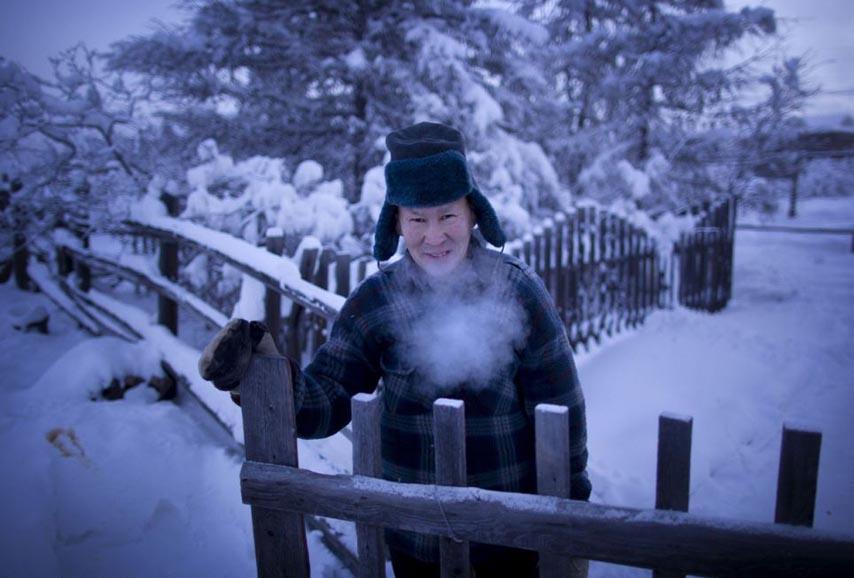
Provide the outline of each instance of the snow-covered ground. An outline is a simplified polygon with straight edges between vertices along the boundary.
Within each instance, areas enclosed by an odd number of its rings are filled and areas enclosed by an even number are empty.
[[[734,297],[727,309],[715,316],[679,309],[654,313],[643,327],[577,358],[588,407],[590,466],[595,502],[641,507],[653,507],[658,414],[667,411],[694,417],[691,512],[768,522],[772,520],[782,423],[798,423],[823,431],[815,526],[854,535],[854,505],[849,498],[854,487],[854,382],[854,259],[850,237],[737,232]],[[41,295],[21,293],[10,283],[0,286],[0,531],[0,575],[43,577],[247,576],[255,573],[249,509],[241,503],[238,483],[239,457],[203,431],[187,413],[171,403],[155,402],[153,391],[140,386],[118,402],[90,402],[90,394],[128,371],[147,377],[160,369],[151,349],[108,338],[90,339]],[[780,216],[780,223],[854,227],[854,198],[804,201],[794,222]],[[13,331],[12,321],[39,304],[51,311],[50,335]],[[347,575],[313,535],[310,539],[313,576]],[[595,563],[592,577],[644,573]]]

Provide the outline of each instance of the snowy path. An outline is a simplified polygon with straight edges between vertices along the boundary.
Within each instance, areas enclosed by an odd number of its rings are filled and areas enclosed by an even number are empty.
[[[589,441],[595,501],[645,508],[653,505],[657,417],[665,410],[694,417],[691,511],[705,514],[766,521],[772,520],[781,426],[792,420],[824,431],[815,526],[854,534],[854,505],[848,500],[854,489],[854,411],[854,259],[848,238],[738,232],[736,248],[735,298],[726,310],[714,316],[682,310],[655,313],[640,330],[618,338],[595,352],[579,354],[579,368],[588,403]],[[139,388],[122,402],[90,403],[87,394],[99,381],[130,367],[145,373],[156,363],[141,350],[111,339],[90,340],[40,295],[19,293],[8,283],[0,287],[0,471],[0,567],[11,576],[206,576],[210,578],[253,575],[254,567],[248,508],[240,503],[237,459],[211,440],[177,406],[154,402],[151,393]],[[854,199],[804,202],[798,225],[854,226]],[[10,329],[10,316],[39,302],[51,310],[51,335],[21,334]],[[344,575],[312,538],[314,576]],[[649,575],[593,564],[590,576]]]

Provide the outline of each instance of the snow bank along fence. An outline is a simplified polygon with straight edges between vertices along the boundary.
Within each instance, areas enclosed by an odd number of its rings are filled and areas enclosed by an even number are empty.
[[[353,433],[353,475],[327,475],[299,469],[290,374],[283,357],[254,356],[241,387],[246,459],[240,474],[243,501],[251,506],[258,577],[307,578],[310,574],[303,517],[304,513],[348,520],[356,522],[360,577],[384,577],[385,570],[383,527],[439,535],[442,576],[469,577],[468,542],[473,541],[540,551],[540,577],[566,576],[569,556],[655,569],[655,576],[787,576],[846,577],[854,575],[854,537],[821,532],[805,526],[812,526],[821,433],[784,427],[774,524],[726,520],[688,514],[691,419],[664,414],[659,421],[656,509],[648,510],[609,506],[569,500],[569,414],[566,407],[539,405],[535,413],[538,495],[506,493],[466,487],[464,402],[442,398],[434,403],[436,485],[401,484],[380,479],[380,396],[360,394],[352,399]]]

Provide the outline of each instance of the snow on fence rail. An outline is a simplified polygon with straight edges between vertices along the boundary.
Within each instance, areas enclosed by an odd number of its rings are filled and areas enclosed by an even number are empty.
[[[360,578],[385,576],[382,527],[432,534],[442,537],[441,566],[459,576],[468,576],[466,540],[535,550],[541,553],[540,576],[556,576],[567,569],[559,561],[570,556],[649,568],[671,575],[840,577],[854,575],[854,538],[799,526],[812,526],[821,433],[784,428],[777,494],[776,524],[758,523],[699,516],[673,510],[687,510],[691,419],[662,414],[660,425],[656,511],[586,503],[567,499],[569,485],[568,412],[554,406],[538,406],[535,415],[539,496],[459,487],[464,477],[465,440],[463,403],[457,400],[438,400],[433,411],[438,485],[403,484],[377,479],[380,466],[379,397],[360,395],[353,398],[354,475],[325,475],[298,468],[291,378],[283,357],[254,356],[241,388],[247,460],[240,471],[243,501],[251,506],[258,576],[309,577],[309,566],[302,515],[313,514],[357,522]]]

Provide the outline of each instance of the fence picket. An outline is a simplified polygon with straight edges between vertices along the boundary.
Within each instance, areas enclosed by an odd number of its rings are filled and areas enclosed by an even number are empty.
[[[264,356],[255,354],[252,358],[244,379],[241,383],[241,402],[245,448],[247,463],[257,462],[298,467],[295,415],[291,375],[287,359],[282,357]],[[288,512],[252,505],[251,510],[257,569],[259,578],[309,578],[309,562],[303,514]]]
[[[265,287],[265,323],[276,344],[277,347],[281,347],[281,295],[277,292],[268,287]],[[266,249],[274,255],[281,256],[284,249],[285,241],[284,234],[280,228],[268,229],[265,243]]]
[[[353,474],[378,478],[382,475],[380,433],[381,400],[378,395],[361,393],[354,396],[351,400],[353,440]],[[358,578],[385,578],[384,531],[382,527],[363,524],[356,524],[356,530],[359,565]]]
[[[459,400],[442,398],[435,401],[433,405],[433,424],[435,451],[436,484],[446,486],[467,486],[466,463],[466,444],[464,402]],[[470,574],[469,542],[455,537],[452,531],[450,537],[444,536],[440,537],[440,569],[442,578],[468,578]]]
[[[822,438],[821,432],[784,424],[779,471],[775,517],[775,523],[791,524],[811,527],[813,523],[821,442]]]
[[[535,409],[535,424],[537,487],[538,494],[564,498],[569,498],[571,485],[570,456],[569,411],[567,407],[548,404],[539,404]],[[562,578],[577,576],[567,570],[587,563],[581,561],[575,562],[571,556],[541,552],[539,559],[539,578]]]
[[[687,512],[689,507],[691,444],[693,418],[670,414],[660,414],[659,420],[656,489],[655,509],[660,509]],[[675,578],[684,577],[682,573],[658,570],[653,571],[654,578]]]

